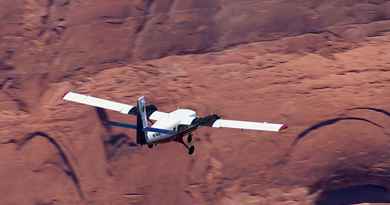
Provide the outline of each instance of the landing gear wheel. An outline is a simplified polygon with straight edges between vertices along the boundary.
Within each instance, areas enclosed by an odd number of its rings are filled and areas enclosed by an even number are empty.
[[[193,146],[190,146],[188,150],[188,154],[191,155],[194,153],[195,149],[196,148],[192,145]]]
[[[148,144],[148,146],[147,144],[148,148],[151,148],[149,149],[153,148],[153,144]]]
[[[192,142],[192,134],[189,134],[187,138],[187,142],[190,143]]]

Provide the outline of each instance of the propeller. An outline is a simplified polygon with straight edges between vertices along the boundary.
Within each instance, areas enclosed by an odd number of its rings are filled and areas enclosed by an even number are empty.
[[[193,123],[201,126],[207,126],[211,127],[215,121],[221,118],[220,116],[216,114],[211,114],[213,115],[207,115],[209,116],[202,117],[195,119]]]

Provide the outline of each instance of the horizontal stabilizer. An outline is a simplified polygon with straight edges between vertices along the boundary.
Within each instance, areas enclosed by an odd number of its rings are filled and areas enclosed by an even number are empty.
[[[177,133],[171,130],[160,129],[158,128],[147,127],[143,129],[145,130],[144,131],[156,132],[166,134],[174,134]]]
[[[154,111],[149,117],[149,119],[154,120],[159,120],[167,118],[169,118],[169,113],[157,111]]]
[[[185,109],[178,109],[174,111],[169,113],[158,111],[154,111],[149,117],[149,119],[158,121],[159,120],[167,120],[168,118],[178,120],[180,125],[191,125],[192,121],[196,118],[196,113],[193,111]]]
[[[212,127],[221,128],[229,128],[246,129],[250,130],[269,131],[278,132],[283,129],[287,128],[287,126],[283,124],[276,124],[264,122],[262,123],[245,121],[227,120],[222,119],[218,119],[213,123]]]
[[[129,112],[134,106],[129,105],[121,103],[111,101],[94,97],[76,93],[74,92],[69,92],[62,98],[65,100],[79,103],[92,106],[110,110],[116,111],[121,113],[128,114]]]
[[[112,126],[121,127],[126,128],[137,129],[137,126],[136,125],[124,123],[112,121],[108,121],[108,123]]]

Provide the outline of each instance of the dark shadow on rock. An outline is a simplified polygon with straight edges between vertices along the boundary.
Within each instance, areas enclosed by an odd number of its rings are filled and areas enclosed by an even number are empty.
[[[36,137],[42,137],[48,140],[49,143],[55,147],[63,162],[65,166],[61,168],[67,176],[71,179],[74,184],[81,199],[85,199],[84,195],[82,191],[79,179],[76,174],[75,170],[72,166],[69,160],[64,151],[60,145],[54,138],[50,137],[47,133],[38,131],[37,132],[33,132],[28,134],[23,138],[22,139],[17,141],[17,149],[19,150],[23,148],[28,142]]]
[[[387,111],[383,109],[371,107],[354,107],[356,108],[351,108],[346,110],[367,110],[376,112],[381,113],[388,117],[390,117],[390,112]]]
[[[364,185],[359,185],[351,186],[330,190],[326,190],[321,193],[317,198],[314,204],[317,205],[349,205],[363,203],[390,203],[390,194],[386,188],[382,186],[369,184]]]
[[[97,114],[101,124],[105,129],[107,134],[102,136],[102,140],[104,145],[106,160],[110,160],[117,154],[119,150],[123,145],[127,145],[127,147],[134,147],[139,146],[134,142],[130,142],[129,139],[128,135],[124,133],[114,134],[110,122],[111,122],[107,113],[104,109],[100,108],[95,108]]]
[[[107,140],[104,141],[104,145],[106,154],[106,158],[107,160],[111,160],[119,151],[122,147],[127,145],[127,148],[132,147],[138,147],[138,145],[134,142],[129,141],[129,136],[123,133],[118,133],[120,134],[114,134],[109,136]]]
[[[1,142],[0,143],[1,144],[16,144],[19,142],[15,139],[11,139]]]
[[[138,147],[138,144],[134,142],[129,142],[126,144],[130,147]]]
[[[106,159],[108,160],[112,159],[117,152],[120,147],[128,141],[128,137],[126,134],[120,133],[121,134],[110,135],[107,140],[104,141],[104,145],[106,154]]]
[[[277,160],[274,164],[276,166],[282,166],[288,163],[291,155],[294,150],[294,148],[298,143],[301,140],[313,131],[317,130],[323,127],[329,126],[337,123],[341,121],[351,120],[360,121],[366,122],[372,125],[380,128],[384,128],[384,127],[370,120],[364,118],[356,117],[336,117],[338,118],[333,118],[320,121],[313,125],[312,125],[301,132],[299,133],[292,143],[288,150],[281,159]]]
[[[351,120],[360,121],[366,122],[377,127],[383,128],[384,127],[374,122],[364,118],[356,117],[336,117],[338,118],[334,118],[321,121],[307,128],[303,131],[297,135],[297,136],[292,144],[292,146],[295,146],[297,143],[311,132],[321,128],[327,126],[338,123],[338,122],[343,121]]]
[[[102,125],[106,130],[107,132],[111,132],[112,130],[112,128],[109,123],[109,118],[107,113],[104,109],[100,108],[95,108],[97,114],[100,121]]]

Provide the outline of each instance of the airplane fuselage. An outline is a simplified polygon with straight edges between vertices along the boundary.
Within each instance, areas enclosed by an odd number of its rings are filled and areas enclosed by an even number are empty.
[[[195,111],[188,109],[177,109],[162,119],[157,120],[151,127],[156,128],[173,131],[176,134],[168,134],[156,132],[148,132],[146,138],[147,144],[154,144],[166,142],[174,140],[178,137],[182,137],[186,134],[190,134],[189,129],[192,131],[196,129],[191,124],[191,122],[185,122],[189,125],[183,125],[183,122],[179,119],[190,119],[194,120],[197,116]]]

